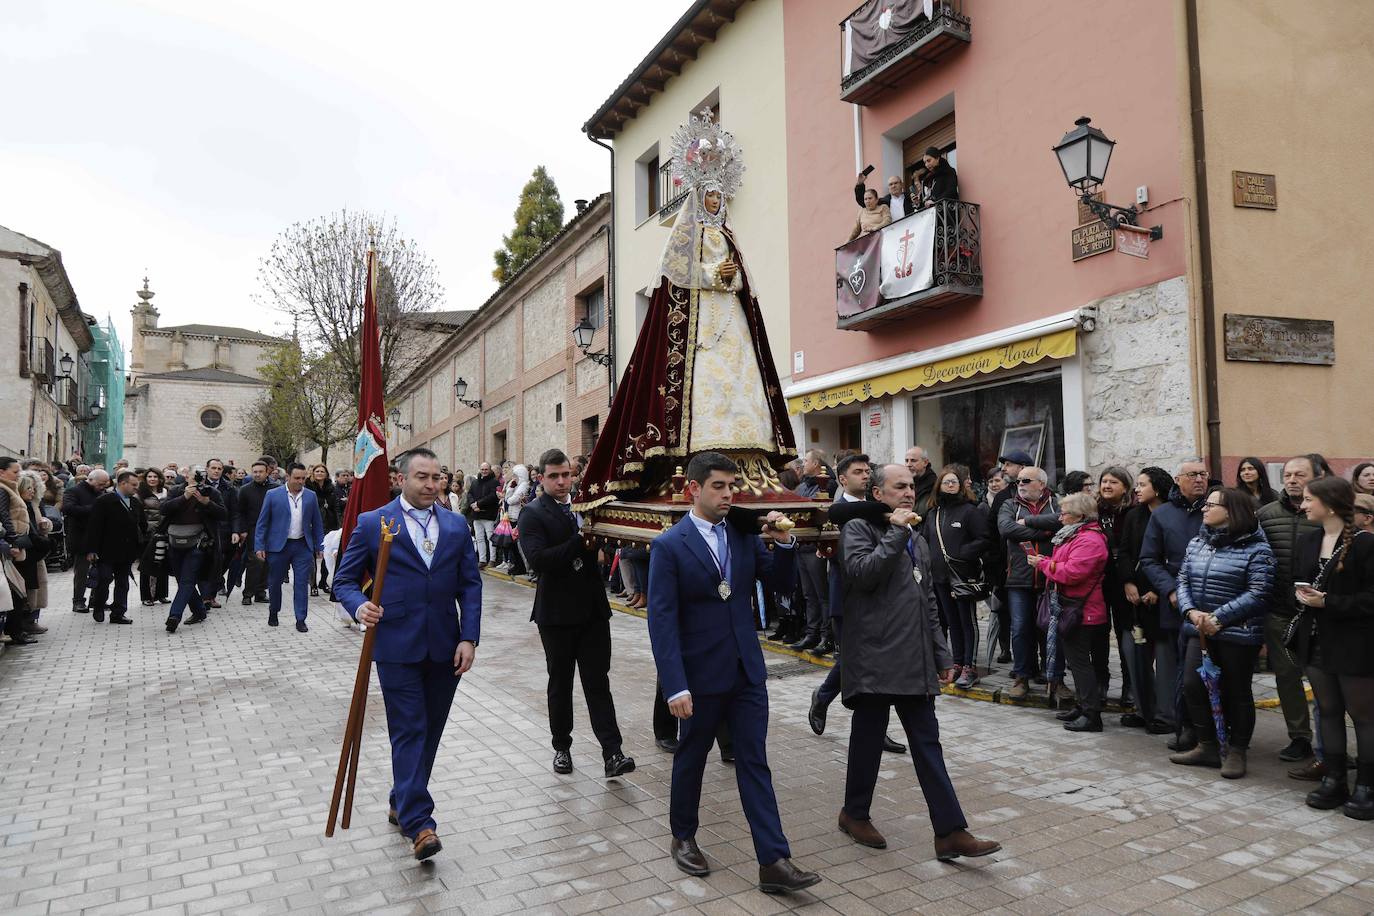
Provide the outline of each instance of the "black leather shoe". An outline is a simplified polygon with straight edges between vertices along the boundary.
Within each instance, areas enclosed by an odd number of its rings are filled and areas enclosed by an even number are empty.
[[[1120,723],[1123,727],[1143,729],[1147,727],[1147,722],[1143,717],[1136,713],[1128,713],[1121,716]]]
[[[1148,734],[1157,735],[1169,734],[1173,732],[1173,726],[1166,721],[1161,719],[1153,719],[1145,727]]]
[[[1104,729],[1099,713],[1084,713],[1071,721],[1064,722],[1064,730],[1072,732],[1100,732]]]
[[[72,609],[72,613],[88,613],[89,609],[84,605],[74,605]]]
[[[275,627],[279,625],[279,619],[277,614],[269,613],[268,624],[269,627]]]
[[[1197,746],[1198,740],[1195,730],[1191,728],[1184,728],[1181,733],[1165,744],[1169,750],[1179,752],[1186,752]]]
[[[104,622],[105,618],[105,611],[102,609],[93,609],[91,612],[93,620],[96,622]]]
[[[680,870],[693,877],[705,877],[711,872],[706,859],[694,839],[680,839],[674,838],[671,842],[670,851],[673,861]]]
[[[36,643],[38,640],[21,632],[10,636],[10,646],[24,646]]]
[[[1357,784],[1349,799],[1342,807],[1343,814],[1348,817],[1360,820],[1374,820],[1374,787]]]
[[[178,618],[169,616],[166,620],[165,625],[166,631],[170,634],[175,633],[180,623],[180,619]]]
[[[573,766],[571,757],[569,751],[556,751],[553,761],[553,772],[561,774],[570,774],[573,770]]]
[[[1286,762],[1295,762],[1303,760],[1312,755],[1312,746],[1310,740],[1303,738],[1294,738],[1278,755],[1279,759]]]
[[[295,624],[296,630],[301,633],[308,633],[308,627],[305,621],[299,619]]]
[[[112,624],[131,624],[134,622],[123,612],[113,613],[109,616],[108,622]]]
[[[1065,711],[1056,713],[1055,718],[1060,721],[1067,722],[1080,718],[1083,714],[1082,709],[1075,704],[1073,707]]]
[[[242,598],[241,603],[244,606],[248,606],[252,605],[253,601],[252,597],[248,595],[244,595]]]
[[[722,748],[720,754],[721,761],[726,764],[731,764],[735,763],[736,757],[733,748],[727,749]]]
[[[996,663],[1004,665],[1012,662],[1012,656],[1010,652],[1000,652],[996,658]]]
[[[907,749],[905,745],[898,742],[885,735],[883,742],[883,751],[894,754],[905,754]]]
[[[605,774],[607,778],[619,777],[635,770],[635,761],[620,752],[617,752],[605,761]]]
[[[209,617],[205,612],[193,612],[191,616],[187,621],[187,625],[192,625],[202,623]]]
[[[799,652],[809,650],[819,645],[821,641],[818,636],[810,635],[797,642],[791,643],[787,648]]]
[[[823,734],[826,726],[827,707],[821,704],[819,698],[820,687],[813,689],[808,715],[808,722],[811,729],[818,736]]]
[[[310,597],[319,597],[320,593],[319,588],[310,588]]]
[[[678,748],[678,740],[675,738],[659,738],[654,742],[659,749],[669,753],[675,753]]]
[[[810,650],[808,654],[818,657],[822,657],[830,654],[834,652],[836,648],[835,644],[832,639],[827,638],[821,644]]]
[[[1307,795],[1305,801],[1306,805],[1315,809],[1328,810],[1340,807],[1349,800],[1349,791],[1344,766],[1338,775],[1328,775],[1322,779],[1320,786]]]
[[[822,879],[817,873],[804,871],[796,867],[789,858],[784,858],[766,866],[761,865],[759,869],[759,888],[762,892],[771,894],[792,893],[800,891],[818,884]]]

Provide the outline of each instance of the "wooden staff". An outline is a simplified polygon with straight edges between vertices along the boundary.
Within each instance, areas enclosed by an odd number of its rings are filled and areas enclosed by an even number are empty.
[[[377,627],[373,625],[367,628],[362,644],[361,653],[333,790],[325,834],[328,838],[333,836],[342,796],[344,800],[341,827],[349,830],[360,750],[364,717]],[[381,535],[375,573],[371,589],[371,599],[375,604],[380,601],[392,540],[399,531],[399,525],[381,519]],[[347,791],[344,796],[345,780]]]

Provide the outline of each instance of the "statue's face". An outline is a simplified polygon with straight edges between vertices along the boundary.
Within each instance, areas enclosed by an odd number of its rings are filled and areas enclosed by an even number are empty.
[[[713,215],[718,214],[721,204],[721,196],[720,192],[715,190],[706,192],[703,203],[707,212]]]

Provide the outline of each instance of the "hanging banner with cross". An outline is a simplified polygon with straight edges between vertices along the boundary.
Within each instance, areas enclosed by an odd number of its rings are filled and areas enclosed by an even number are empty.
[[[881,276],[880,293],[884,300],[897,299],[930,286],[932,282],[932,265],[936,219],[936,208],[930,208],[897,221],[881,230]]]

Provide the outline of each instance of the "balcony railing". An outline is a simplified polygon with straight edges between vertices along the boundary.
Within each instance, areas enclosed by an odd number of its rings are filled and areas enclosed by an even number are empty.
[[[662,220],[674,214],[687,195],[688,189],[686,185],[674,186],[672,176],[673,160],[669,159],[660,166],[658,173],[658,196],[659,208],[656,212],[658,219]]]
[[[49,382],[54,378],[56,366],[53,343],[45,338],[34,338],[30,349],[31,357],[31,365],[30,370],[33,377],[45,382]]]
[[[963,12],[963,0],[869,0],[841,23],[841,97],[843,101],[863,105],[873,104],[920,69],[937,64],[971,41],[971,20]],[[889,16],[889,26],[895,21],[899,28],[874,28],[877,17]],[[882,38],[896,32],[889,44],[882,44]],[[910,23],[903,35],[899,26],[904,23]]]
[[[59,407],[70,416],[74,417],[79,413],[78,400],[78,388],[76,380],[71,378],[61,378],[58,382],[55,392],[55,399]]]
[[[842,330],[872,330],[890,322],[906,319],[920,311],[933,309],[982,295],[980,205],[946,199],[836,249],[837,327]],[[929,238],[930,250],[926,252],[923,242]]]

